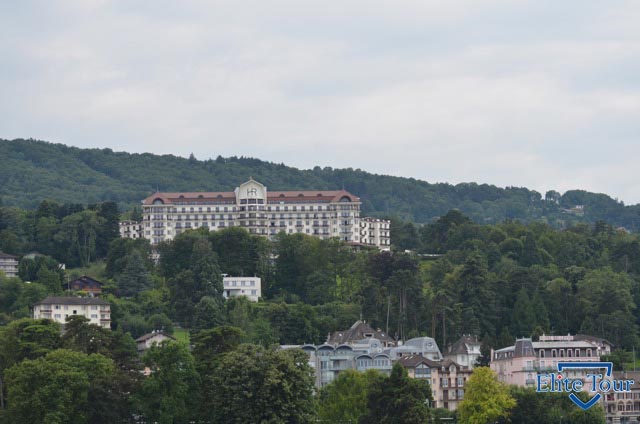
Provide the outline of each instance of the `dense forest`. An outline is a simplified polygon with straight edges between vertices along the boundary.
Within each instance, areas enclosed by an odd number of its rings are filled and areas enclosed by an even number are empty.
[[[583,222],[592,224],[600,220],[635,232],[640,230],[640,205],[626,206],[604,194],[591,193],[581,190],[572,190],[562,194],[552,190],[543,194],[524,188],[513,187],[501,188],[487,184],[465,183],[454,185],[443,183],[432,184],[414,179],[371,174],[359,169],[337,169],[316,167],[311,170],[301,170],[252,158],[235,157],[198,160],[192,156],[187,159],[170,155],[132,154],[104,149],[83,149],[33,140],[0,140],[0,196],[6,205],[32,209],[45,199],[66,203],[88,204],[113,201],[123,210],[127,210],[154,191],[230,191],[251,176],[273,189],[334,189],[343,187],[362,198],[362,211],[373,216],[394,217],[402,221],[429,223],[453,209],[458,209],[477,223],[497,224],[508,218],[525,222],[542,221],[560,229]]]
[[[70,418],[52,422],[123,422],[135,416],[162,422],[228,422],[227,417],[237,415],[239,423],[255,414],[291,415],[285,422],[308,422],[330,405],[312,397],[312,380],[296,353],[273,351],[272,346],[324,342],[329,332],[347,328],[360,317],[402,340],[421,335],[434,336],[442,350],[463,334],[478,334],[483,340],[483,352],[511,344],[515,337],[582,332],[606,338],[614,343],[620,367],[638,343],[640,288],[640,238],[605,223],[579,224],[560,231],[545,223],[508,221],[493,225],[479,225],[456,209],[421,227],[397,221],[402,241],[411,251],[357,250],[335,239],[322,240],[301,234],[280,234],[273,242],[235,227],[211,233],[203,229],[187,232],[159,246],[160,262],[151,261],[148,240],[120,239],[117,232],[118,209],[113,201],[85,206],[42,201],[33,211],[0,205],[0,249],[20,256],[35,250],[42,255],[21,258],[18,278],[0,277],[0,371],[2,400],[8,422],[45,422],[36,412],[51,410]],[[48,295],[65,293],[65,281],[86,272],[106,283],[103,295],[112,305],[112,332],[77,321],[61,336],[57,324],[29,319],[29,306]],[[261,276],[263,284],[263,299],[255,304],[243,298],[222,299],[222,274]],[[153,349],[139,359],[132,340],[153,330],[189,335],[191,342]],[[362,401],[362,418],[394,413],[377,409],[379,396],[398,396],[363,382],[370,392]],[[71,398],[33,408],[20,399],[42,398],[58,384],[69,384]],[[251,409],[228,397],[249,391],[274,408]],[[383,386],[425,394],[424,387],[413,387],[399,370]],[[290,381],[295,378],[300,398],[267,389]],[[138,371],[144,364],[155,372],[145,379]],[[35,378],[53,383],[35,387],[28,383]],[[57,265],[63,261],[70,267],[65,272]],[[256,353],[266,360],[255,362]],[[102,396],[105,402],[91,401]]]

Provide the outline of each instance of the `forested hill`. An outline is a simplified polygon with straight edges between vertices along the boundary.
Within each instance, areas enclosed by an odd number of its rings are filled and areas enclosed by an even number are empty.
[[[640,230],[640,205],[626,206],[606,195],[577,190],[569,191],[562,195],[553,191],[543,194],[524,188],[509,187],[503,188],[485,184],[465,183],[454,185],[442,183],[433,184],[413,179],[372,174],[358,169],[337,169],[316,167],[312,170],[303,170],[250,158],[236,157],[199,160],[193,157],[187,159],[170,155],[132,154],[104,149],[83,149],[33,140],[0,140],[0,198],[3,204],[34,209],[43,199],[51,199],[63,203],[76,203],[87,204],[111,200],[126,210],[157,189],[161,191],[231,191],[250,176],[273,189],[329,189],[344,188],[361,197],[363,211],[370,215],[395,217],[420,223],[428,222],[456,207],[478,223],[496,223],[510,218],[524,221],[543,220],[557,227],[562,227],[578,222],[594,222],[601,220],[635,231]]]

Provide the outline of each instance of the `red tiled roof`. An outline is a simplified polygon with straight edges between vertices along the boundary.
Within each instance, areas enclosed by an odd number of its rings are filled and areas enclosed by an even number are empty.
[[[271,191],[267,193],[267,201],[274,201],[281,200],[287,202],[303,200],[307,201],[314,200],[337,202],[343,197],[350,197],[352,202],[360,202],[360,198],[352,194],[345,190],[331,191],[318,190],[308,191]],[[235,192],[156,192],[143,200],[143,204],[151,205],[157,198],[168,204],[181,201],[202,202],[216,200],[236,200]]]

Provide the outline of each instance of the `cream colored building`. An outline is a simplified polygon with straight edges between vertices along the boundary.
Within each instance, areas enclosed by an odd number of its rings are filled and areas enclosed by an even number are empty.
[[[100,298],[90,297],[85,298],[71,297],[56,297],[50,296],[33,305],[33,319],[49,319],[65,325],[67,317],[75,315],[79,315],[89,319],[90,323],[105,328],[110,328],[110,303]]]
[[[261,291],[261,279],[258,277],[237,277],[225,276],[223,279],[223,297],[226,299],[230,297],[241,296],[245,296],[250,300],[256,302],[262,296]]]
[[[11,255],[0,252],[0,272],[4,272],[7,277],[17,277],[18,273],[19,264],[18,259],[16,256]]]
[[[119,227],[120,237],[125,238],[130,238],[134,239],[142,237],[142,224],[138,222],[134,221],[123,221],[119,223]]]
[[[325,239],[335,237],[343,241],[360,245],[365,244],[388,250],[390,245],[389,221],[360,217],[360,198],[344,190],[335,191],[319,190],[291,191],[268,191],[266,186],[251,179],[230,192],[158,192],[146,198],[142,203],[143,220],[141,230],[142,236],[150,240],[152,245],[168,240],[189,229],[205,228],[211,231],[231,227],[241,227],[247,229],[250,233],[272,238],[281,231],[289,234],[300,233]]]

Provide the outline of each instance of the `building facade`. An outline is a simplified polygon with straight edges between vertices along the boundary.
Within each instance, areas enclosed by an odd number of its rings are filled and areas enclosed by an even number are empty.
[[[0,272],[4,272],[7,277],[18,277],[18,270],[19,266],[18,257],[1,252],[0,253]]]
[[[460,402],[464,399],[465,387],[467,381],[472,373],[472,369],[461,365],[449,359],[445,359],[441,361],[433,361],[428,359],[421,355],[408,355],[402,357],[398,361],[407,371],[409,377],[428,381],[431,387],[433,399],[432,407],[437,408],[443,408],[451,411],[456,410]]]
[[[473,369],[477,361],[481,355],[481,343],[476,335],[464,335],[459,339],[446,350],[445,359],[449,359],[457,364]]]
[[[390,247],[390,221],[360,217],[360,198],[344,190],[334,191],[319,190],[293,191],[268,191],[266,186],[251,179],[230,192],[157,192],[142,201],[143,220],[138,234],[150,240],[152,245],[169,240],[188,229],[205,228],[211,231],[231,227],[243,227],[253,234],[272,238],[281,231],[288,234],[301,233],[325,239],[335,237],[346,242],[374,246],[387,251]],[[136,233],[135,228],[122,225],[120,234],[128,238]],[[123,232],[122,227],[132,229],[129,233]]]
[[[605,411],[606,421],[609,424],[625,424],[636,423],[640,421],[640,372],[636,371],[613,371],[613,379],[633,380],[634,384],[630,386],[630,392],[610,392],[603,396],[603,406]]]
[[[33,319],[49,319],[65,325],[67,317],[75,315],[85,316],[91,323],[104,328],[110,328],[111,321],[110,316],[110,303],[100,298],[56,297],[51,296],[33,305]]]
[[[138,222],[134,221],[121,221],[119,224],[120,237],[125,238],[133,238],[131,239],[141,238],[143,235],[142,228],[142,224]]]
[[[546,374],[557,370],[557,362],[599,362],[601,355],[611,354],[611,345],[602,339],[582,335],[574,336],[570,335],[564,336],[543,336],[537,342],[533,342],[531,338],[517,339],[515,345],[491,352],[491,369],[497,373],[499,380],[505,383],[525,387],[535,387],[538,373]],[[579,369],[565,372],[573,379],[578,378],[585,378],[588,371]]]
[[[138,352],[142,353],[149,349],[152,345],[161,343],[166,340],[170,340],[175,341],[176,339],[170,335],[161,331],[153,331],[152,333],[148,333],[136,339],[136,343]]]
[[[103,283],[91,277],[87,276],[83,276],[79,278],[68,283],[68,289],[75,291],[80,291],[94,295],[100,295],[102,292]]]
[[[261,279],[258,277],[237,277],[225,276],[223,279],[223,296],[225,299],[238,296],[245,296],[250,300],[256,302],[262,296],[261,291]]]

